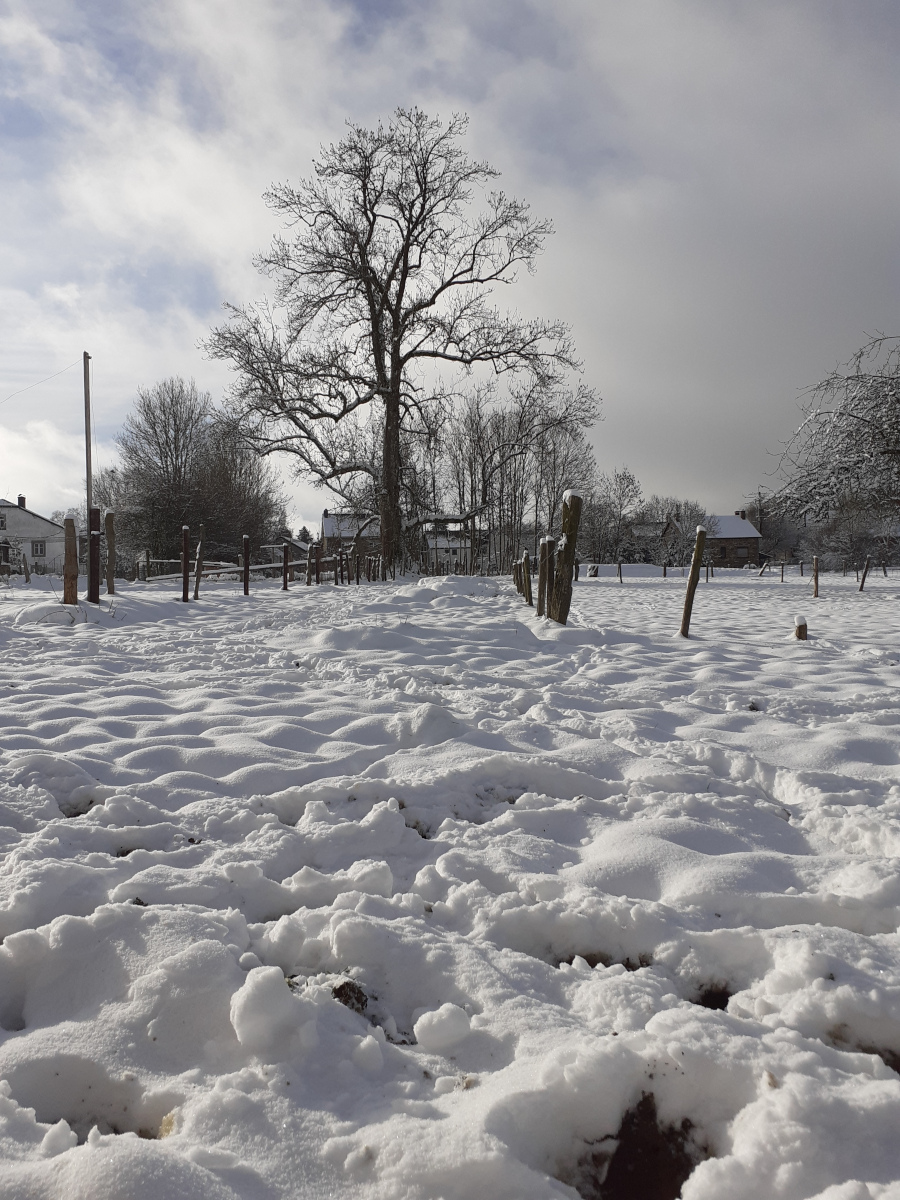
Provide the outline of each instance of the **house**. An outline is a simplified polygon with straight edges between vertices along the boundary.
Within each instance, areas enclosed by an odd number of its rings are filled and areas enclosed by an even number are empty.
[[[362,528],[362,533],[359,539],[358,552],[363,555],[380,553],[381,547],[380,520],[349,512],[331,511],[324,509],[322,516],[320,538],[323,554],[327,555],[338,549],[350,550],[352,546],[357,553],[355,542]]]
[[[65,543],[65,532],[63,526],[28,509],[25,496],[20,494],[16,503],[0,498],[0,567],[15,571],[20,567],[23,553],[30,564],[40,569],[61,573],[64,565]]]
[[[712,516],[706,542],[708,561],[715,566],[730,567],[758,566],[760,559],[759,551],[761,534],[746,517],[746,510],[736,510],[733,515],[716,515]]]

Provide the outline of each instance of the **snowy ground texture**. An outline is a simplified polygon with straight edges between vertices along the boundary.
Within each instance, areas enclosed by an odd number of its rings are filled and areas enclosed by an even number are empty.
[[[860,1200],[900,1196],[900,583],[876,575],[861,596],[853,579],[825,576],[818,602],[803,581],[723,571],[698,590],[691,640],[676,638],[685,581],[626,570],[626,581],[581,579],[567,629],[536,619],[505,580],[425,580],[347,588],[255,583],[248,599],[226,580],[185,606],[174,583],[125,585],[111,608],[63,610],[44,579],[0,594],[0,1195],[6,1200],[293,1200],[297,1198],[537,1200],[683,1196],[684,1200]],[[796,613],[808,617],[810,641],[791,638]]]

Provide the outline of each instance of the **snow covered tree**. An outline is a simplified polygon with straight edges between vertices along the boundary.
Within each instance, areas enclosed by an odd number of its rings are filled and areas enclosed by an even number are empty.
[[[370,131],[350,122],[344,139],[323,149],[309,180],[272,186],[265,199],[292,232],[275,238],[271,248],[257,259],[258,269],[275,281],[274,301],[229,308],[230,321],[212,332],[207,347],[212,356],[231,362],[237,377],[231,398],[245,434],[263,452],[286,451],[296,456],[297,471],[348,498],[364,476],[379,508],[384,557],[395,561],[402,550],[402,505],[405,433],[416,430],[428,401],[453,394],[436,375],[442,369],[467,372],[481,365],[496,373],[525,372],[544,386],[556,383],[564,370],[578,367],[566,325],[508,315],[491,305],[493,288],[513,282],[519,267],[531,271],[552,225],[532,216],[526,203],[486,188],[498,173],[485,163],[471,161],[459,145],[468,121],[457,114],[445,124],[416,109],[399,109],[387,124]],[[372,454],[373,429],[379,440]]]
[[[850,361],[810,389],[804,409],[804,419],[784,450],[781,466],[786,482],[774,500],[783,510],[807,515],[818,522],[825,522],[842,509],[858,514],[861,506],[876,515],[887,506],[895,511],[900,501],[900,337],[877,336],[860,349]]]

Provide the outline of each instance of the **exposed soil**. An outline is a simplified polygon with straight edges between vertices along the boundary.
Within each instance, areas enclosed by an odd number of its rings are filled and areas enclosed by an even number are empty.
[[[726,1010],[731,997],[734,993],[729,990],[727,986],[721,983],[716,982],[702,985],[694,1003],[709,1009],[718,1010]]]
[[[333,997],[350,1009],[360,1015],[364,1014],[368,1004],[368,998],[362,987],[354,981],[348,979],[332,988]]]

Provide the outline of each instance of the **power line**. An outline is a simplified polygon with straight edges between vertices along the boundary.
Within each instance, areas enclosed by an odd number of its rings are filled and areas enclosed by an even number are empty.
[[[76,362],[45,378],[9,395],[0,401],[1,405],[11,399],[58,376],[77,365],[77,360]]]

